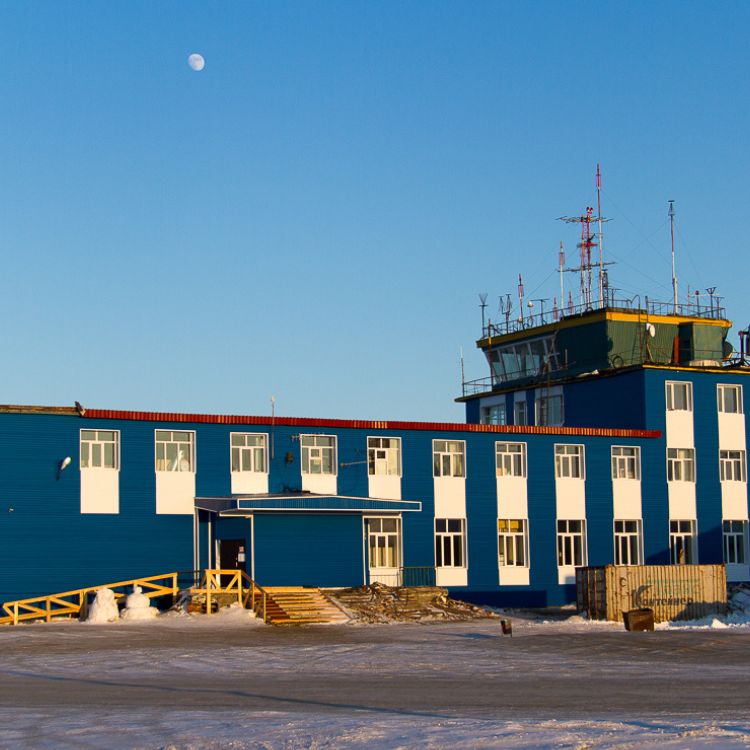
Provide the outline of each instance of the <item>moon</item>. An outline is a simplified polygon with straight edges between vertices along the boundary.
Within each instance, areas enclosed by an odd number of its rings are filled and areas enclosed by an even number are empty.
[[[188,64],[190,68],[194,71],[201,71],[205,66],[205,61],[202,55],[197,53],[189,54],[188,60]]]

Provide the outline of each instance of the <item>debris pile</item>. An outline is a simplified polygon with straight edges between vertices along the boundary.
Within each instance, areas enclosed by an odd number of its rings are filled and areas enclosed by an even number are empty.
[[[499,617],[496,613],[485,610],[471,604],[449,598],[447,589],[439,587],[391,587],[377,582],[369,585],[353,588],[325,592],[349,614],[353,621],[374,624],[379,623],[429,621],[457,621]]]

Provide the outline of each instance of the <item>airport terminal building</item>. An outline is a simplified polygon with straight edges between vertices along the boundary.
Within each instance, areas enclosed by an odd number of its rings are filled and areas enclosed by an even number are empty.
[[[218,567],[241,569],[262,585],[355,586],[374,581],[397,585],[438,584],[464,600],[509,605],[547,606],[573,601],[575,570],[580,565],[726,563],[728,580],[750,581],[744,386],[750,367],[725,344],[729,323],[719,307],[664,309],[611,300],[485,328],[478,345],[486,356],[491,375],[462,385],[467,422],[454,424],[129,412],[77,407],[0,406],[0,602],[134,577]]]

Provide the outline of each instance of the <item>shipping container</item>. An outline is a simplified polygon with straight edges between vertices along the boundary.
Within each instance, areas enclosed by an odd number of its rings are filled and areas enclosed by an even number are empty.
[[[674,565],[624,566],[608,565],[600,567],[583,567],[576,570],[577,604],[579,611],[585,611],[591,619],[604,619],[614,621],[623,621],[623,613],[634,609],[653,609],[655,622],[696,619],[713,614],[723,614],[728,610],[725,565]]]

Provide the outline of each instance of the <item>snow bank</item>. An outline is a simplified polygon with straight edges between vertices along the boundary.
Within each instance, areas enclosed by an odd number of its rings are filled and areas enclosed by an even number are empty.
[[[103,588],[97,591],[95,599],[91,606],[86,622],[99,624],[103,623],[116,622],[119,618],[119,612],[114,593],[111,589]]]
[[[710,615],[706,617],[690,621],[674,621],[655,624],[657,630],[702,629],[723,629],[735,627],[750,627],[750,590],[744,587],[736,587],[730,594],[728,601],[728,613],[724,615]]]

